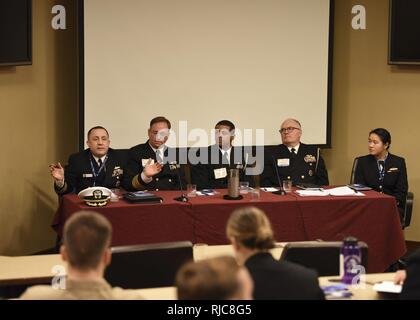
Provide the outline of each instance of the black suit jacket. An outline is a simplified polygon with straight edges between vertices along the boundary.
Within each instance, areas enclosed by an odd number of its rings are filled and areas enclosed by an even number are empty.
[[[323,186],[324,185],[329,185],[328,173],[323,159],[319,154],[319,150],[317,147],[308,145],[301,143],[296,157],[292,162],[291,158],[291,154],[287,146],[280,144],[272,153],[266,151],[264,157],[264,169],[261,178],[261,186],[279,186],[275,165],[277,165],[278,170],[281,181],[286,180],[292,180],[294,185],[301,183],[309,183]],[[286,166],[278,166],[278,159],[288,159],[290,165]]]
[[[400,295],[400,299],[409,300],[420,300],[420,249],[408,258],[406,271],[407,273],[407,277],[403,285],[402,291]]]
[[[129,151],[127,168],[124,177],[123,185],[126,190],[139,190],[143,189],[152,190],[180,190],[180,181],[177,174],[181,177],[182,189],[186,191],[186,180],[183,166],[181,164],[180,168],[175,168],[175,165],[180,165],[179,157],[179,153],[176,149],[167,147],[164,152],[164,157],[163,161],[164,165],[162,171],[153,177],[151,183],[145,183],[141,178],[141,173],[144,169],[143,162],[152,159],[156,162],[156,156],[155,152],[148,142],[132,147]],[[133,184],[133,179],[137,180]]]
[[[275,260],[271,254],[267,252],[262,252],[252,256],[244,263],[249,271],[254,281],[254,299],[287,300],[318,300],[325,299],[324,295],[318,283],[318,279],[316,271],[304,267],[287,261],[281,261]]]
[[[95,179],[92,173],[91,163],[90,161],[91,153],[89,149],[84,150],[84,151],[70,155],[68,163],[65,167],[65,184],[63,188],[58,188],[55,184],[55,190],[58,194],[77,193],[86,188],[94,186]],[[120,184],[123,179],[123,175],[125,167],[125,159],[113,149],[109,148],[108,153],[108,158],[105,164],[104,170],[101,173],[96,180],[96,186],[102,186],[110,189],[120,187]]]
[[[196,164],[191,164],[190,167],[191,177],[192,183],[197,185],[197,189],[218,189],[227,188],[228,184],[228,177],[216,179],[215,170],[223,168],[226,168],[227,173],[229,169],[236,168],[240,169],[240,181],[246,181],[250,183],[250,186],[253,186],[254,182],[253,176],[246,174],[244,169],[245,163],[244,151],[242,147],[232,147],[230,154],[230,164],[223,164],[222,157],[222,153],[218,145],[213,145],[203,149],[199,149],[194,152],[199,160],[203,156],[203,160]]]
[[[382,181],[379,180],[379,171],[376,158],[374,156],[370,155],[359,157],[356,169],[354,183],[363,184],[370,187],[375,190],[395,197],[399,207],[403,207],[405,203],[405,199],[407,195],[408,189],[407,175],[406,166],[404,158],[393,155],[389,153],[385,163],[385,175]]]

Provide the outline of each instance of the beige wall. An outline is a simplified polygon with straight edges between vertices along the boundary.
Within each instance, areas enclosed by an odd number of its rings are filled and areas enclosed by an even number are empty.
[[[415,196],[420,197],[420,168],[417,161],[420,155],[418,143],[418,133],[420,113],[420,67],[396,67],[387,65],[388,25],[388,0],[336,0],[334,61],[333,118],[332,149],[324,151],[332,183],[337,184],[347,183],[349,179],[353,158],[359,155],[367,154],[367,136],[369,131],[376,127],[384,127],[389,129],[392,135],[391,152],[406,158],[409,178],[409,189],[414,192]],[[365,5],[367,10],[367,30],[361,31],[356,31],[351,28],[351,7],[357,4]],[[406,240],[420,241],[420,209],[415,199],[412,224],[406,231]]]
[[[33,4],[33,65],[20,67],[0,67],[0,101],[2,113],[0,119],[0,148],[2,152],[0,159],[0,254],[23,254],[35,252],[53,246],[56,237],[50,226],[53,215],[57,205],[57,198],[54,193],[48,171],[48,164],[53,161],[66,159],[68,154],[77,150],[77,60],[75,17],[75,1],[68,0],[64,1],[36,0]],[[55,2],[66,5],[68,29],[64,31],[54,31],[51,27],[51,9]]]
[[[51,247],[54,243],[54,234],[49,226],[57,204],[46,165],[57,159],[65,162],[69,153],[77,151],[77,60],[75,14],[75,1],[56,1],[61,4],[65,4],[68,11],[68,31],[53,31],[50,26],[51,16],[50,12],[54,1],[38,0],[33,2],[34,65],[30,67],[0,68],[0,102],[3,110],[0,119],[1,150],[3,154],[0,160],[0,191],[0,254],[24,254]],[[408,167],[410,190],[420,197],[420,167],[416,167],[417,145],[417,120],[420,116],[420,67],[392,67],[387,65],[388,0],[336,0],[336,17],[334,59],[334,80],[332,149],[323,151],[333,184],[343,184],[348,182],[353,157],[366,153],[367,132],[372,128],[382,126],[388,128],[394,136],[391,151],[406,158]],[[355,31],[351,29],[351,6],[362,3],[367,9],[367,31]],[[406,231],[407,240],[420,241],[420,209],[415,201],[412,225]]]
[[[147,139],[148,119],[155,117],[157,112],[164,113],[172,122],[172,126],[177,135],[171,134],[167,144],[174,146],[206,146],[212,142],[213,134],[206,135],[221,118],[234,119],[236,129],[235,145],[264,144],[272,145],[277,143],[279,118],[293,117],[299,119],[306,129],[305,139],[310,143],[326,143],[326,121],[329,0],[183,0],[85,0],[85,102],[85,133],[91,127],[100,123],[108,128],[112,134],[112,146],[120,148],[127,148]],[[206,132],[191,132],[188,142],[178,122],[188,120],[188,129],[201,128]],[[264,137],[257,138],[259,134],[244,134],[246,128],[265,129]],[[118,121],[116,121],[116,106],[118,106]],[[275,113],[276,117],[266,116]]]

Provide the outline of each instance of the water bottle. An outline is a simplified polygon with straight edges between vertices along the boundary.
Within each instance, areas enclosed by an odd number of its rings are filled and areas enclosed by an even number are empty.
[[[351,237],[346,237],[343,241],[340,254],[340,258],[341,262],[343,275],[342,279],[342,283],[347,284],[357,284],[357,279],[353,279],[360,275],[361,269],[361,250],[358,244],[358,239]]]

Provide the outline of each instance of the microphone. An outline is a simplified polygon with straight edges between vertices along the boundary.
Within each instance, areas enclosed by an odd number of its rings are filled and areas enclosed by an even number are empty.
[[[244,178],[246,174],[246,169],[248,164],[249,156],[249,154],[247,153],[245,153],[245,163],[243,167],[243,174]]]
[[[277,179],[279,184],[280,189],[281,190],[272,192],[272,194],[279,195],[286,195],[286,193],[283,188],[282,184],[278,170],[278,169],[274,156],[272,156],[273,162],[274,167],[275,167]]]
[[[179,187],[181,192],[181,196],[174,198],[175,201],[184,202],[188,202],[189,199],[188,198],[186,194],[184,193],[182,183],[180,172],[180,165],[177,164],[176,161],[175,162],[171,162],[169,165],[170,170],[176,170],[177,176],[179,183]]]

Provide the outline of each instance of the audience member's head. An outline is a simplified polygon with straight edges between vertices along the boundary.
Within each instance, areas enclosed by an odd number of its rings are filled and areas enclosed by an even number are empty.
[[[107,219],[98,213],[86,211],[81,211],[71,216],[67,221],[64,228],[63,241],[61,248],[61,254],[64,260],[68,262],[69,276],[71,277],[72,272],[84,273],[95,272],[102,276],[105,269],[111,260],[111,253],[109,248],[111,241],[112,233],[112,229],[111,225]]]
[[[243,264],[246,259],[253,254],[261,251],[265,251],[274,248],[275,242],[273,233],[270,222],[263,211],[255,207],[245,207],[236,210],[232,213],[227,223],[227,236],[231,241],[239,263]]]
[[[247,300],[252,299],[253,283],[251,277],[245,268],[239,266],[234,258],[226,256],[204,260],[196,262],[190,262],[181,267],[176,276],[176,283],[178,299],[183,300],[225,300],[229,299],[236,300]]]

